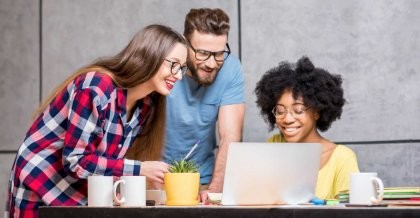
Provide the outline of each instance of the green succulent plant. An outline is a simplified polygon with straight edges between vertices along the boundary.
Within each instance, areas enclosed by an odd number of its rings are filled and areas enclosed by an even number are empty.
[[[181,160],[177,160],[173,161],[169,168],[169,172],[172,173],[196,173],[199,171],[199,167],[194,161],[190,160],[191,161]]]

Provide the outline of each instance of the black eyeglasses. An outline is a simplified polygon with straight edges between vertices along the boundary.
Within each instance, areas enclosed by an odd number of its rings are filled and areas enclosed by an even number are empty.
[[[171,65],[171,74],[175,75],[180,72],[182,75],[183,76],[184,76],[188,69],[188,67],[186,66],[181,66],[181,64],[179,62],[173,61],[167,59],[163,59],[166,61],[170,63]]]
[[[212,55],[214,57],[215,61],[219,62],[223,62],[229,56],[231,52],[228,43],[226,43],[227,50],[215,52],[208,51],[206,50],[196,49],[194,48],[189,40],[187,40],[190,48],[195,52],[195,58],[200,61],[205,61],[209,59]]]

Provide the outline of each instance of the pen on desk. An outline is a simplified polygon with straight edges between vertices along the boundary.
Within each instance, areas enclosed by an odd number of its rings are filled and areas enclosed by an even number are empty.
[[[183,160],[187,160],[192,153],[198,145],[200,142],[200,140],[198,140],[195,144],[190,150],[184,158]]]

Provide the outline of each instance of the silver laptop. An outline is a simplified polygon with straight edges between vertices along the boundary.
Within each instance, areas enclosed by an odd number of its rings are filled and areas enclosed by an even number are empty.
[[[260,205],[293,204],[304,203],[310,201],[314,196],[321,155],[321,144],[317,143],[259,143],[237,142],[229,145],[224,181],[222,200],[222,205]]]

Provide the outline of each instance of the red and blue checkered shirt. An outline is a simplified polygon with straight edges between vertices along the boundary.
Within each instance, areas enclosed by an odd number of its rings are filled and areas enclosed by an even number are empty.
[[[140,131],[148,116],[152,105],[150,96],[136,102],[137,106],[130,121],[127,121],[126,105],[127,91],[116,86],[108,75],[96,72],[90,72],[79,76],[72,82],[51,102],[49,106],[32,125],[26,135],[24,142],[19,148],[10,178],[9,201],[10,216],[22,216],[26,212],[35,211],[36,217],[38,205],[87,205],[87,177],[91,175],[121,176],[126,175],[140,175],[140,161],[125,159],[125,154]]]

